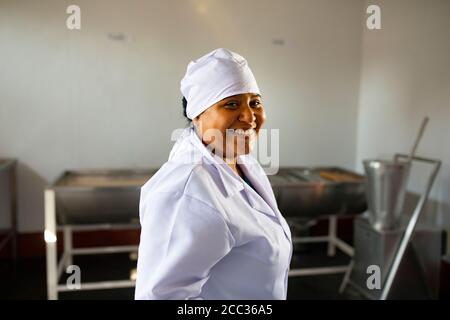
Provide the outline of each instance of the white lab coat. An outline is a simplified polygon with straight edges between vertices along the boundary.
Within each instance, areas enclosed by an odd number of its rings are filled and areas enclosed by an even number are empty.
[[[263,170],[254,158],[249,155],[239,157],[244,163],[241,167],[244,173],[256,189],[257,193],[227,166],[223,161],[213,154],[204,146],[192,127],[185,130],[172,149],[168,162],[141,188],[140,211],[141,235],[139,249],[135,298],[140,299],[286,299],[289,266],[292,254],[292,245],[289,227],[279,211],[269,182]]]

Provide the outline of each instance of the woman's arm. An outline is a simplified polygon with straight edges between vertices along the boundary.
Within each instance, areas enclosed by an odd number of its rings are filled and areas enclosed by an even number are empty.
[[[135,299],[195,299],[200,297],[202,287],[208,279],[211,268],[231,250],[234,240],[226,223],[218,211],[200,200],[176,193],[152,193],[141,201],[141,239],[139,251]]]

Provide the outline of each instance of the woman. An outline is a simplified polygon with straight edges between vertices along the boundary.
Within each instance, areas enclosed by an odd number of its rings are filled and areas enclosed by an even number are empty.
[[[285,299],[292,248],[290,231],[279,211],[269,182],[261,166],[248,154],[265,120],[265,113],[256,81],[245,59],[241,56],[225,49],[217,49],[190,63],[185,76],[180,83],[183,96],[184,113],[191,122],[174,145],[167,163],[141,188],[140,213],[141,229],[135,299]]]

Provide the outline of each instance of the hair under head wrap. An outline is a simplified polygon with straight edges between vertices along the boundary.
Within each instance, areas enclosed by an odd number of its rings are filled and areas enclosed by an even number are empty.
[[[193,119],[210,107],[221,100],[227,97],[239,94],[250,93],[261,94],[254,76],[248,65],[247,61],[242,56],[227,49],[219,48],[207,54],[200,58],[189,63],[185,76],[181,81],[181,85],[180,89],[187,102],[186,113],[189,119]]]

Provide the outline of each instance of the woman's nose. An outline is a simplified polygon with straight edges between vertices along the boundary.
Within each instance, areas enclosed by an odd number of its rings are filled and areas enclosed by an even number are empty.
[[[240,121],[248,123],[252,123],[257,120],[252,109],[249,105],[246,105],[242,107],[241,112],[239,118]]]

